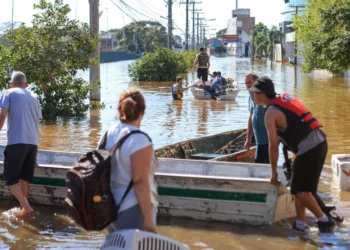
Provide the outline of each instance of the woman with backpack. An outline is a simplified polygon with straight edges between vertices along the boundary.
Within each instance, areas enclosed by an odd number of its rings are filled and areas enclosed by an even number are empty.
[[[110,185],[116,204],[120,206],[117,219],[106,228],[109,232],[117,230],[128,229],[137,229],[152,232],[156,232],[156,219],[158,202],[157,199],[157,188],[155,183],[154,176],[157,166],[157,161],[155,156],[151,139],[145,134],[141,132],[131,134],[124,142],[112,159],[111,176]],[[144,98],[140,91],[135,88],[129,88],[121,93],[118,104],[119,122],[110,128],[107,133],[105,150],[111,150],[118,141],[132,131],[139,131],[146,107]],[[125,199],[121,201],[129,186],[132,180],[130,191],[126,194]],[[103,144],[101,140],[98,144]]]

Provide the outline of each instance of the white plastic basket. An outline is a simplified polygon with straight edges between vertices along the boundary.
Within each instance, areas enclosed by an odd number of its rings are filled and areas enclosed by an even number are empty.
[[[101,250],[191,250],[188,246],[170,238],[156,234],[138,230],[130,229],[132,230],[122,230],[113,232],[108,235],[105,240],[101,247]]]

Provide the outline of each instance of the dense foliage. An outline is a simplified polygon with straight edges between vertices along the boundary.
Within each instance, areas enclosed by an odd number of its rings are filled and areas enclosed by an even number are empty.
[[[129,73],[133,80],[148,81],[174,81],[179,73],[186,73],[192,66],[195,59],[196,53],[193,51],[186,51],[182,53],[177,53],[170,50],[166,48],[159,48],[153,53],[146,53],[144,57],[137,59],[129,68]]]
[[[86,70],[91,63],[98,63],[90,58],[90,54],[95,50],[97,43],[97,39],[91,38],[89,26],[85,23],[74,20],[69,20],[68,15],[70,11],[69,5],[63,4],[63,0],[56,0],[52,3],[45,0],[40,0],[39,4],[35,4],[34,9],[38,11],[34,16],[31,27],[27,27],[23,24],[12,31],[8,30],[5,35],[6,40],[10,42],[10,46],[6,47],[4,46],[0,47],[0,88],[6,88],[9,78],[5,68],[23,71],[27,76],[27,80],[31,85],[33,91],[37,94],[43,109],[43,115],[46,117],[65,116],[81,116],[88,108],[86,101],[91,86],[81,78],[77,76],[77,70]]]
[[[293,27],[296,31],[296,37],[299,44],[302,44],[299,49],[299,53],[303,55],[304,59],[302,70],[305,72],[309,72],[314,69],[325,69],[335,74],[341,74],[350,68],[350,0],[314,0],[309,2],[305,11],[294,19]]]
[[[273,45],[278,43],[282,43],[283,38],[283,34],[276,26],[272,26],[271,30],[261,22],[257,24],[256,24],[254,28],[254,40],[255,56],[259,58],[261,58],[265,56],[271,59],[272,59],[273,51]]]
[[[117,35],[117,39],[119,43],[119,47],[123,47],[123,43],[126,51],[148,52],[154,52],[158,47],[167,47],[167,37],[166,28],[158,22],[154,21],[139,21],[137,22],[133,22],[127,25],[121,29],[114,29],[110,30],[111,33],[115,33]],[[123,29],[124,31],[124,38],[123,35]]]

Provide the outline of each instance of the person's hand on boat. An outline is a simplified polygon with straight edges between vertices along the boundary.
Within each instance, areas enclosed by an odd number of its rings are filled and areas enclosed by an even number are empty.
[[[270,184],[276,185],[280,184],[280,181],[278,179],[278,174],[276,173],[272,173],[271,177],[270,178]]]
[[[149,232],[156,233],[156,227],[153,221],[152,217],[146,217],[144,221],[144,230]]]

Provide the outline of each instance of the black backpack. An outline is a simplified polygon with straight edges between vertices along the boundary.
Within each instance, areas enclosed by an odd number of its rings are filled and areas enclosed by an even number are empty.
[[[130,135],[138,133],[144,134],[151,140],[147,134],[139,130],[134,130],[120,139],[114,146],[111,151],[104,150],[107,139],[107,132],[103,137],[101,145],[98,150],[91,151],[84,155],[74,164],[72,169],[68,171],[66,175],[67,197],[65,200],[65,206],[68,210],[68,214],[73,218],[75,222],[86,230],[101,230],[117,219],[117,215],[121,204],[131,189],[133,184],[132,179],[130,182],[125,192],[119,205],[117,206],[110,188],[110,179],[111,173],[112,157]]]

